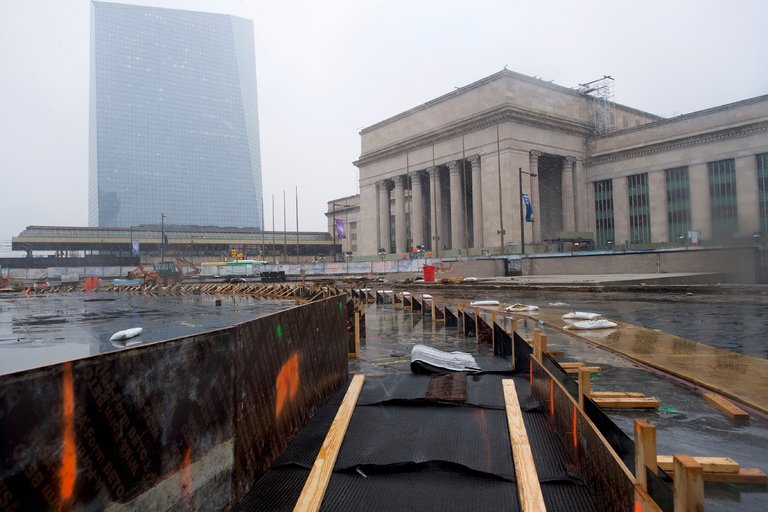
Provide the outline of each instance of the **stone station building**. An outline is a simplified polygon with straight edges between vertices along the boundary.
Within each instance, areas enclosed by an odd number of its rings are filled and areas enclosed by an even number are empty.
[[[614,103],[607,103],[587,92],[571,89],[507,70],[501,71],[361,130],[361,157],[354,163],[359,169],[360,196],[329,201],[329,228],[333,233],[331,204],[354,204],[356,209],[344,212],[348,224],[354,223],[355,256],[368,256],[381,252],[403,254],[420,245],[436,257],[463,254],[519,252],[523,241],[529,251],[565,235],[592,238],[597,247],[672,245],[691,243],[690,236],[727,243],[735,237],[768,236],[768,95],[668,119]],[[525,212],[521,193],[530,197],[534,222],[522,222]]]

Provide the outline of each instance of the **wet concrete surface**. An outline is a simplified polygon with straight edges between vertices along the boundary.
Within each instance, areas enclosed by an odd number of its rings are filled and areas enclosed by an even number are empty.
[[[124,293],[92,292],[76,293],[23,296],[0,296],[0,374],[4,374],[90,356],[131,346],[200,333],[232,325],[295,306],[294,301],[274,300],[262,300],[239,296],[163,296],[157,297]],[[126,342],[109,342],[111,335],[118,331],[134,327],[143,327],[141,335]],[[217,298],[222,301],[221,307],[214,304]]]
[[[768,421],[756,416],[745,423],[734,423],[707,404],[699,392],[691,386],[559,331],[545,327],[549,351],[564,351],[566,361],[579,361],[602,368],[601,372],[593,376],[592,389],[596,391],[637,391],[659,398],[662,405],[657,411],[608,410],[608,414],[629,436],[633,436],[633,419],[646,418],[657,427],[658,454],[688,453],[692,455],[732,457],[744,467],[755,467],[768,471]],[[447,351],[459,350],[476,354],[491,354],[490,345],[477,345],[475,338],[464,337],[455,327],[447,327],[415,313],[394,308],[390,305],[369,305],[366,315],[367,338],[363,341],[360,360],[350,360],[350,372],[376,375],[410,371],[410,351],[414,344],[423,343]],[[768,488],[760,486],[706,483],[706,507],[707,511],[768,510]],[[656,321],[669,322],[669,318],[661,314],[664,305],[652,302],[638,307],[657,310]],[[541,326],[533,319],[519,322],[524,336],[531,337],[533,328]],[[632,314],[631,303],[618,304],[612,302],[613,311]],[[576,301],[579,309],[593,309],[598,303],[582,298]],[[511,302],[510,297],[478,296],[471,299],[497,299]],[[604,302],[599,310],[607,314]]]

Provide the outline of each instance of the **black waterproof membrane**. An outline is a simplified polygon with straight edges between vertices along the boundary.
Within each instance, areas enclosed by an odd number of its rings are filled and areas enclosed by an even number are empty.
[[[467,401],[428,399],[429,375],[399,375],[367,378],[344,439],[322,506],[322,510],[519,510],[517,485],[503,400],[501,379],[512,375],[486,374],[468,375],[466,379]],[[595,510],[590,493],[577,472],[568,462],[568,453],[563,441],[553,430],[535,401],[529,399],[528,377],[514,377],[548,510],[578,511]],[[294,439],[269,472],[257,482],[236,510],[292,510],[342,398],[338,392],[312,419],[307,427]]]

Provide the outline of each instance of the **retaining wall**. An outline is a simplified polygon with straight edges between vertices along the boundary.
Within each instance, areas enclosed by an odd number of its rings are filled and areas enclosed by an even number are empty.
[[[760,275],[760,254],[758,249],[753,247],[719,249],[695,248],[680,250],[621,253],[617,251],[601,253],[554,255],[528,257],[523,260],[523,275],[598,274],[686,273],[717,273],[722,275],[723,282],[751,284],[757,282]]]
[[[248,492],[254,480],[264,472],[321,403],[347,379],[346,305],[344,297],[334,297],[220,330],[189,337],[170,340],[0,377],[0,509],[6,511],[49,510],[53,509],[106,510],[140,509],[217,510],[228,508]]]

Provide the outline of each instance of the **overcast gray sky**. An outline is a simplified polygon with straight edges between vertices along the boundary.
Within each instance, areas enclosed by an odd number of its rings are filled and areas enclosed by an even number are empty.
[[[766,65],[768,2],[757,0],[662,0],[627,1],[483,0],[466,1],[434,0],[265,1],[257,0],[128,0],[121,2],[230,14],[254,20],[266,228],[272,227],[271,194],[275,194],[277,229],[283,229],[282,192],[287,191],[287,229],[296,229],[294,194],[298,185],[300,230],[326,230],[325,205],[328,200],[357,193],[355,161],[360,152],[359,129],[498,71],[503,67],[569,87],[607,75],[614,76],[616,102],[664,116],[687,113],[768,93],[768,69]],[[29,225],[87,226],[89,53],[89,0],[0,0],[0,253],[7,253],[11,239]]]

